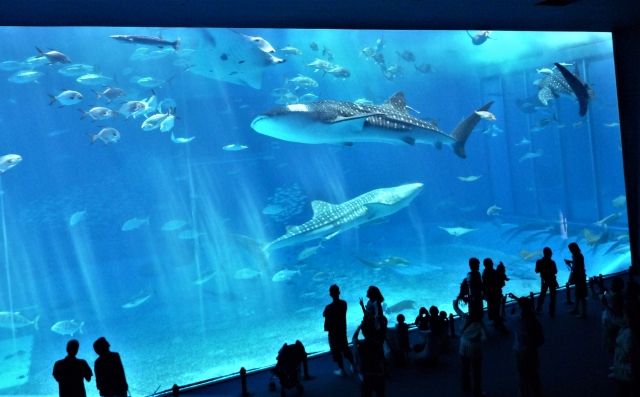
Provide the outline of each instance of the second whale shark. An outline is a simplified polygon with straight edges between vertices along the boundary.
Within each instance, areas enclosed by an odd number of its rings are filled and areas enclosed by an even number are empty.
[[[455,154],[462,158],[466,158],[465,147],[466,141],[481,118],[476,112],[489,110],[492,100],[473,112],[459,123],[450,135],[445,133],[433,122],[417,118],[408,113],[405,97],[402,92],[398,92],[384,103],[379,105],[340,101],[322,100],[310,103],[297,103],[279,107],[257,117],[252,121],[251,126],[258,133],[286,141],[313,144],[329,143],[350,145],[356,142],[402,143],[412,145],[419,143],[433,144],[437,149],[447,144],[452,147]]]
[[[312,201],[313,215],[312,219],[300,225],[288,227],[286,233],[267,245],[265,251],[291,246],[318,239],[328,240],[347,230],[391,215],[409,205],[414,198],[419,194],[423,187],[423,183],[410,183],[394,187],[375,189],[340,204],[333,204],[318,200]]]

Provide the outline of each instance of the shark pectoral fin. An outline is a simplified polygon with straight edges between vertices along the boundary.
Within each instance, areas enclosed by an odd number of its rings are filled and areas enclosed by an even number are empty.
[[[383,214],[388,211],[390,205],[381,203],[368,203],[363,206],[367,208],[367,212],[366,216],[369,218],[376,218],[380,215],[377,214]]]
[[[406,136],[402,138],[402,141],[410,145],[415,145],[415,138],[414,138],[410,136]]]

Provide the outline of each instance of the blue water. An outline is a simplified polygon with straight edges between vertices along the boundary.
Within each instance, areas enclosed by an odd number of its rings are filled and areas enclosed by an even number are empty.
[[[52,363],[63,356],[67,336],[50,330],[56,322],[72,320],[83,327],[72,335],[81,342],[80,356],[93,363],[92,341],[104,335],[121,354],[133,396],[157,390],[273,363],[281,343],[302,339],[310,352],[327,350],[321,315],[331,283],[338,283],[349,306],[349,329],[358,324],[357,300],[371,283],[380,287],[389,305],[409,298],[417,303],[404,314],[413,319],[419,306],[435,304],[449,311],[470,256],[505,261],[511,280],[505,290],[524,294],[539,287],[532,267],[544,244],[553,247],[562,282],[568,276],[560,258],[567,257],[566,242],[576,240],[584,249],[589,275],[618,271],[628,266],[629,254],[612,46],[610,34],[574,33],[493,32],[488,42],[474,47],[465,31],[447,32],[275,30],[210,30],[113,28],[1,28],[6,43],[0,51],[0,61],[21,61],[38,54],[35,48],[60,50],[75,63],[89,64],[127,94],[109,104],[92,92],[106,87],[83,85],[57,71],[64,65],[21,66],[15,71],[0,69],[0,154],[17,153],[24,160],[2,175],[2,212],[7,222],[1,241],[0,312],[17,313],[30,320],[38,318],[38,326],[0,325],[0,394],[55,395],[58,387],[51,376]],[[459,159],[448,146],[439,150],[429,145],[359,143],[352,146],[287,142],[255,133],[250,126],[252,118],[286,100],[286,91],[293,101],[307,93],[325,99],[352,101],[363,98],[378,104],[402,90],[414,116],[435,121],[448,134],[461,119],[491,99],[496,122],[481,121],[465,146],[468,159]],[[384,219],[355,228],[324,241],[316,240],[265,254],[264,245],[285,233],[286,226],[302,224],[311,218],[311,200],[340,203],[377,188],[390,187],[420,181],[425,187],[409,206]],[[564,95],[525,114],[515,101],[536,95],[537,68],[552,67],[554,62],[565,62],[596,91],[586,117],[579,117],[576,99]],[[172,142],[170,132],[142,131],[143,117],[93,121],[79,113],[97,105],[119,110],[124,102],[154,97],[175,104],[175,137],[197,137],[185,145]],[[203,65],[224,68],[223,54],[253,65],[261,88],[204,77],[192,71]],[[242,40],[240,33],[266,38],[286,62],[270,65],[255,63],[257,49]],[[180,39],[179,50],[119,42],[107,36],[115,34],[161,35],[166,40]],[[334,64],[350,70],[347,79],[315,71],[307,65],[317,58],[327,60],[331,52]],[[49,105],[50,96],[72,89],[83,93],[83,102],[70,106]],[[118,128],[122,138],[116,143],[91,142],[90,137],[106,127]],[[16,71],[31,68],[43,73],[37,81],[21,84],[7,81]],[[379,38],[388,76],[363,49],[375,47]],[[309,90],[287,81],[301,75],[314,79],[319,85]],[[135,82],[149,76],[168,81],[151,90]],[[559,218],[567,217],[569,240],[562,239]],[[463,236],[452,236],[441,228],[474,229]],[[280,270],[291,270],[289,281],[273,281]],[[225,151],[224,145],[246,145],[243,151]],[[285,46],[298,47],[300,55],[282,53]],[[414,54],[414,62],[399,57],[406,49]],[[132,230],[122,230],[126,221],[139,220]],[[152,51],[162,51],[153,59],[139,59]],[[502,208],[495,216],[486,213],[492,205]],[[86,387],[90,395],[98,395],[93,382]],[[595,223],[612,214],[607,227]],[[431,66],[425,74],[416,69],[423,63]]]

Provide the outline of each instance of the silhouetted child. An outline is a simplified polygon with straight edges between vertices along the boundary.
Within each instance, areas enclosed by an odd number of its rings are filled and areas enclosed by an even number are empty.
[[[396,334],[399,348],[401,355],[400,355],[398,364],[403,367],[406,363],[408,358],[408,353],[410,348],[409,343],[409,326],[405,322],[405,316],[402,314],[398,314],[396,318],[397,319],[396,330]]]
[[[94,350],[99,356],[95,361],[94,366],[97,388],[101,396],[114,397],[127,397],[128,385],[119,353],[109,351],[110,345],[104,337],[100,337],[93,344]]]
[[[414,323],[418,329],[418,330],[423,331],[427,331],[429,328],[429,320],[430,322],[428,310],[424,307],[420,307],[418,316],[416,318]]]
[[[86,393],[84,385],[84,380],[89,382],[93,374],[90,367],[85,360],[76,358],[79,348],[79,342],[73,338],[67,343],[66,350],[68,354],[64,359],[55,362],[53,370],[53,376],[59,384],[59,397],[86,397]]]
[[[353,370],[354,364],[352,353],[348,346],[346,317],[347,311],[347,304],[345,300],[340,299],[340,291],[338,286],[335,284],[330,286],[329,290],[329,294],[334,301],[325,307],[323,314],[325,319],[324,324],[324,329],[328,334],[328,340],[330,349],[333,359],[340,368],[334,372],[337,375],[345,376],[346,372],[344,368],[343,357],[347,359]]]

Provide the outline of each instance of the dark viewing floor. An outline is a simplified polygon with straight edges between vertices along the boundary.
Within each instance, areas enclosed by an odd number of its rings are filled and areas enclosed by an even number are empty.
[[[541,378],[544,396],[601,396],[614,395],[615,383],[607,379],[608,367],[607,357],[602,348],[601,335],[601,306],[596,297],[589,297],[587,319],[578,319],[567,313],[572,306],[565,305],[564,291],[559,291],[556,318],[551,320],[546,313],[548,305],[548,296],[544,313],[538,317],[543,325],[546,341],[540,349]],[[429,367],[419,364],[412,364],[405,368],[393,368],[387,379],[387,396],[410,396],[418,395],[441,396],[462,396],[459,383],[460,373],[460,361],[457,351],[457,339],[454,339],[450,352],[444,354],[436,367]],[[495,331],[485,316],[485,324],[489,333],[484,352],[483,371],[483,388],[488,397],[514,397],[518,395],[514,353],[512,349],[513,335],[503,336]],[[304,396],[333,396],[360,396],[360,387],[356,377],[341,378],[332,373],[336,368],[327,354],[309,359],[309,370],[314,379],[304,382],[305,391]],[[182,394],[215,397],[240,396],[240,379],[232,379]],[[248,376],[248,389],[252,396],[279,396],[279,384],[277,393],[268,391],[267,386],[271,374],[267,370]],[[513,315],[508,305],[506,316],[510,319],[519,314],[517,309]],[[290,390],[287,395],[296,395],[295,390]],[[409,318],[415,314],[409,313]]]

